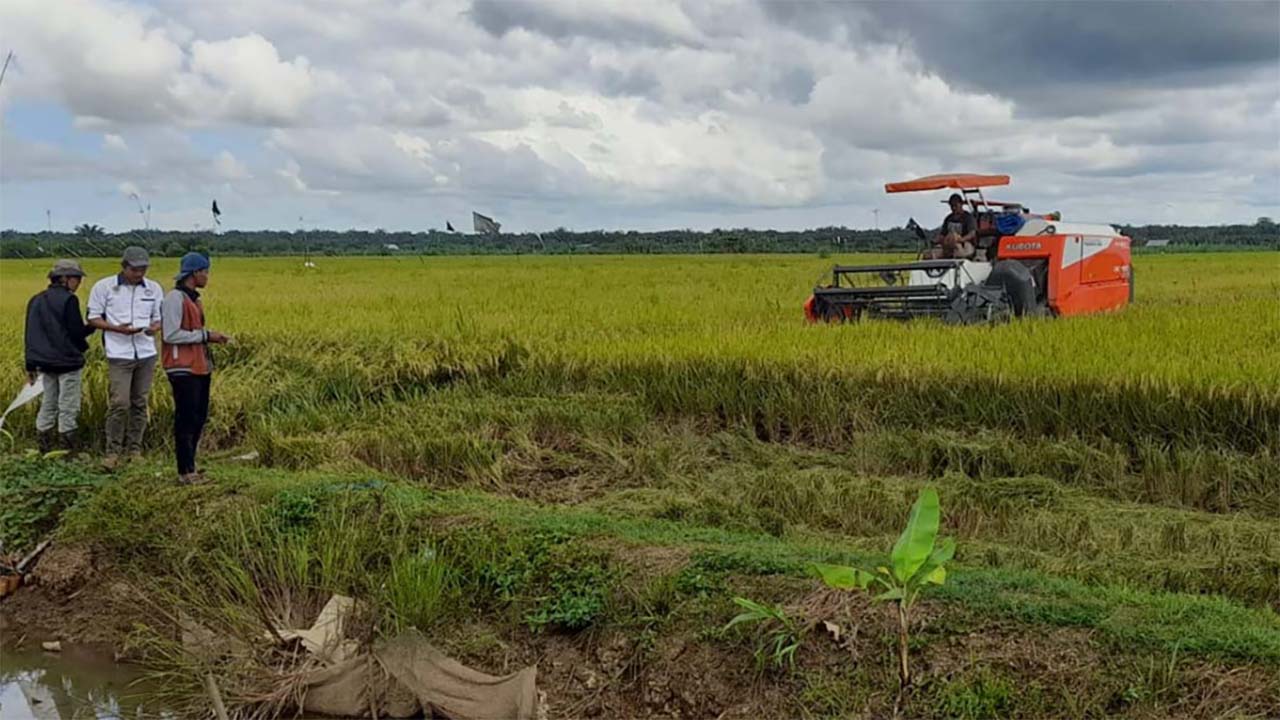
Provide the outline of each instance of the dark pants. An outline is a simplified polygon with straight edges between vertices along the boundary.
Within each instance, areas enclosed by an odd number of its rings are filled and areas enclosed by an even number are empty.
[[[174,434],[178,473],[182,476],[196,471],[195,459],[198,443],[208,416],[211,375],[172,374],[168,376],[171,385],[174,402]]]

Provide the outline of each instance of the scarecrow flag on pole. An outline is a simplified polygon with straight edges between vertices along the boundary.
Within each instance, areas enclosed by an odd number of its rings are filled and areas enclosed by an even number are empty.
[[[447,231],[453,233],[451,232],[456,232],[456,229],[452,226],[451,222],[447,221],[446,224]]]
[[[500,234],[500,224],[492,218],[482,215],[473,211],[473,226],[476,233],[490,234],[495,235]]]
[[[220,225],[220,217],[221,213],[215,198],[212,203],[212,207],[211,210],[215,225]]]

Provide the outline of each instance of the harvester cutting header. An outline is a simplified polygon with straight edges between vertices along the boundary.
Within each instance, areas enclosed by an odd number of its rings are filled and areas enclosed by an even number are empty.
[[[951,211],[933,240],[912,218],[907,225],[928,246],[915,262],[833,267],[831,282],[815,288],[804,309],[808,321],[845,322],[865,317],[905,319],[934,316],[956,324],[991,322],[1024,315],[1075,315],[1119,309],[1132,300],[1133,284],[1129,239],[1109,225],[1063,222],[1058,214],[1035,215],[1018,203],[986,200],[981,188],[1010,184],[1008,175],[946,174],[886,184],[887,193],[957,190],[949,199]]]

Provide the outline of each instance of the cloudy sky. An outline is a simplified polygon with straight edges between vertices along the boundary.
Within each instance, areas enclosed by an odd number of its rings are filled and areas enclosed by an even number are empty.
[[[150,0],[0,0],[0,54],[11,48],[16,58],[0,88],[0,227],[42,229],[50,210],[55,230],[93,221],[117,231],[142,225],[131,192],[151,203],[153,226],[186,229],[209,223],[208,202],[217,197],[228,228],[352,227],[423,230],[452,223],[468,228],[471,209],[495,215],[507,229],[869,226],[901,224],[909,214],[937,221],[939,196],[883,194],[883,183],[937,172],[990,171],[1011,173],[1014,186],[992,194],[1094,221],[1220,223],[1280,215],[1280,2],[986,2],[825,4],[707,0],[559,0],[537,3],[484,0]]]

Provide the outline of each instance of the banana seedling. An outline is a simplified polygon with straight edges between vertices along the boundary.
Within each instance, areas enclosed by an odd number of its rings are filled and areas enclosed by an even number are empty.
[[[829,587],[842,590],[866,590],[876,592],[874,600],[897,603],[899,672],[900,686],[905,689],[910,683],[908,647],[910,611],[920,593],[927,585],[942,585],[946,578],[945,565],[955,554],[955,538],[937,539],[940,515],[938,495],[933,487],[925,487],[913,505],[906,527],[893,547],[889,567],[882,566],[870,569],[841,565],[814,563],[810,568]]]

